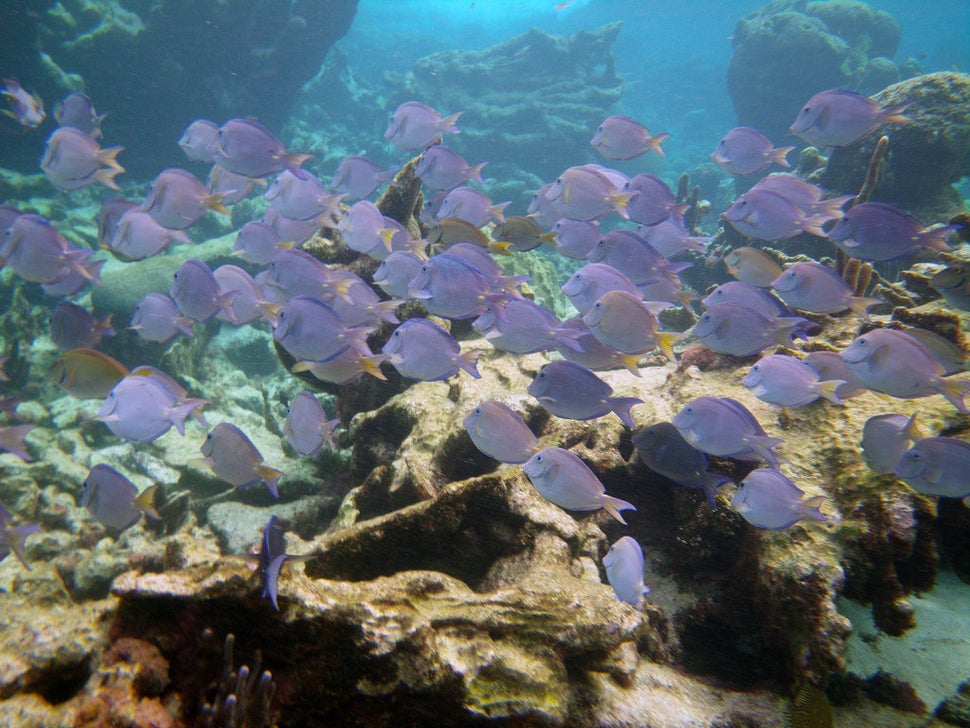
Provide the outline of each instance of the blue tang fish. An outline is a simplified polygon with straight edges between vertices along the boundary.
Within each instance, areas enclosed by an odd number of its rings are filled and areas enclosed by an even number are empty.
[[[731,503],[732,508],[751,524],[759,528],[775,530],[785,529],[805,518],[824,522],[828,520],[820,511],[820,505],[825,499],[823,495],[803,500],[804,492],[780,471],[770,468],[759,468],[751,472],[741,483]]]
[[[301,153],[288,153],[283,144],[270,130],[253,120],[237,118],[228,120],[217,132],[212,160],[228,171],[251,178],[267,177],[287,169],[300,178],[304,175],[301,165],[313,156]]]
[[[464,418],[463,423],[473,443],[481,452],[503,463],[523,464],[539,450],[538,440],[520,415],[505,404],[496,400],[487,400],[478,405]]]
[[[837,397],[837,389],[844,384],[844,380],[821,381],[817,372],[809,366],[795,357],[782,355],[769,355],[761,359],[752,366],[742,383],[747,388],[762,401],[781,406],[802,407],[822,397],[840,405],[845,404]]]
[[[777,465],[778,457],[773,451],[774,447],[781,443],[780,439],[767,436],[755,417],[744,405],[730,398],[712,397],[699,397],[690,402],[673,418],[672,423],[688,443],[708,454],[747,460],[763,459],[773,466]]]
[[[752,127],[736,127],[725,134],[710,157],[725,173],[740,176],[755,174],[764,170],[774,163],[787,169],[791,166],[787,160],[787,156],[795,147],[791,146],[775,148],[770,140]]]
[[[124,439],[140,442],[151,442],[165,434],[173,426],[183,436],[185,419],[197,408],[205,404],[204,400],[181,401],[170,391],[152,377],[128,375],[115,384],[103,402],[97,416],[115,435]]]
[[[244,433],[236,426],[230,423],[223,422],[216,425],[207,435],[201,447],[201,451],[206,462],[216,476],[242,490],[263,482],[273,497],[278,499],[278,482],[284,473],[263,464],[263,456]]]
[[[651,135],[647,128],[630,117],[619,115],[614,115],[606,118],[598,127],[590,143],[606,160],[622,160],[631,159],[649,151],[653,151],[660,156],[665,156],[661,146],[662,142],[672,135],[665,133]]]
[[[637,607],[640,603],[644,595],[648,594],[650,590],[644,584],[644,558],[641,546],[636,540],[629,536],[624,536],[613,543],[602,561],[609,581],[618,600]]]
[[[829,267],[815,262],[802,261],[792,265],[772,283],[772,288],[785,303],[797,309],[814,313],[838,313],[849,309],[864,318],[868,318],[867,308],[883,301],[880,299],[855,296],[853,291],[841,276]]]
[[[333,432],[340,423],[340,419],[328,419],[320,401],[310,390],[301,390],[288,407],[283,429],[286,439],[295,450],[302,455],[310,457],[320,451],[324,443],[334,448]]]
[[[853,91],[838,89],[830,89],[816,94],[809,99],[800,111],[789,130],[809,144],[820,147],[840,147],[849,145],[874,131],[883,123],[904,123],[910,120],[901,114],[914,102],[910,101],[884,107],[872,99]]]
[[[914,489],[927,495],[964,499],[964,503],[970,507],[970,449],[970,443],[957,438],[940,436],[927,438],[918,441],[900,459],[892,471]]]
[[[475,378],[481,378],[476,366],[480,352],[476,350],[462,353],[458,342],[445,330],[430,320],[422,318],[411,318],[396,328],[382,348],[382,352],[389,356],[388,360],[402,376],[422,381],[437,381],[447,379],[463,370]]]
[[[909,417],[899,414],[880,414],[869,418],[864,425],[861,444],[865,461],[869,468],[879,474],[890,474],[909,447],[910,442],[916,443],[923,438],[915,424],[916,415]]]
[[[152,485],[140,493],[135,485],[118,471],[105,464],[97,464],[91,470],[83,483],[80,506],[85,508],[100,522],[109,528],[119,531],[124,531],[139,522],[143,513],[153,519],[160,520],[160,516],[155,508],[154,501],[159,485]]]
[[[570,361],[563,360],[546,363],[526,389],[543,407],[556,416],[568,419],[583,420],[596,419],[612,412],[628,427],[635,427],[630,410],[633,406],[644,403],[641,399],[633,397],[613,397],[613,388],[583,365]]]
[[[668,422],[661,422],[643,429],[633,437],[633,443],[641,460],[653,471],[684,487],[703,490],[711,507],[716,507],[716,493],[719,487],[731,480],[726,475],[710,471],[706,455],[686,441],[676,427]]]
[[[384,134],[384,139],[390,142],[399,149],[404,150],[425,149],[441,139],[443,133],[454,134],[460,133],[456,124],[462,112],[443,117],[439,112],[419,102],[407,101],[398,106],[391,116],[389,124]]]
[[[55,106],[54,116],[59,126],[67,126],[75,128],[97,140],[102,134],[101,124],[106,114],[98,115],[91,99],[88,95],[81,92],[71,92]]]

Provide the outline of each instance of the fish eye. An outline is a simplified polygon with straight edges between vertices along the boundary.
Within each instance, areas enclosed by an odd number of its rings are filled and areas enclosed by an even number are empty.
[[[811,111],[811,107],[809,106],[807,106],[803,108],[803,113],[808,113]]]
[[[911,459],[914,460],[918,461],[920,458],[920,453],[918,452],[911,452],[910,455]]]
[[[206,438],[207,442],[208,441],[212,439],[212,433],[210,432],[211,433],[207,433]]]
[[[479,415],[483,412],[482,411],[481,406],[477,407],[473,410],[473,414]]]
[[[537,455],[536,458],[536,462],[539,463],[543,462],[543,456],[541,455]]]

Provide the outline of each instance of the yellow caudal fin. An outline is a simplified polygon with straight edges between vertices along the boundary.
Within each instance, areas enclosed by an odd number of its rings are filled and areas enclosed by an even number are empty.
[[[96,171],[93,176],[95,181],[111,189],[116,190],[120,189],[118,185],[114,180],[114,177],[126,170],[119,168],[103,168]]]
[[[496,241],[488,243],[487,248],[491,253],[503,255],[511,255],[509,248],[511,247],[511,243],[507,241]]]
[[[123,146],[115,146],[102,149],[97,153],[98,160],[103,165],[119,171],[117,172],[124,172],[125,170],[116,159],[118,154],[125,149]]]
[[[657,346],[670,361],[676,361],[672,346],[682,338],[682,334],[674,332],[657,332],[656,336],[657,342]]]
[[[790,168],[790,164],[787,159],[788,154],[796,148],[793,145],[784,147],[772,149],[769,154],[771,161],[784,168]]]
[[[969,412],[963,400],[970,391],[970,380],[953,379],[948,377],[939,380],[939,393],[949,401],[961,412],[965,414]]]
[[[845,406],[845,403],[837,396],[837,391],[840,386],[846,383],[845,380],[829,380],[818,382],[815,386],[815,392],[820,396],[838,405]]]
[[[662,150],[661,145],[666,139],[670,138],[671,134],[667,133],[663,133],[647,138],[647,144],[650,150],[651,150],[660,156],[666,156],[664,151]]]
[[[156,509],[155,500],[159,485],[155,484],[147,488],[135,498],[135,505],[140,509],[148,516],[156,520],[161,520],[161,516]]]
[[[363,372],[376,378],[383,381],[387,381],[386,377],[380,369],[380,364],[387,359],[388,356],[381,354],[370,356],[365,356],[361,357],[360,362]]]
[[[626,219],[630,219],[627,210],[628,203],[635,193],[629,192],[611,194],[608,198],[612,204],[615,211]]]
[[[640,354],[630,354],[628,355],[621,355],[620,359],[624,367],[633,374],[638,377],[642,377],[639,368]]]
[[[225,195],[217,193],[208,195],[203,198],[203,203],[207,208],[212,210],[221,214],[229,215],[230,211],[223,205],[223,202]]]

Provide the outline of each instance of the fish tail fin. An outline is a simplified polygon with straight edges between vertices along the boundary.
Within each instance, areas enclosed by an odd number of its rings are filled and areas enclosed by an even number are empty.
[[[369,356],[362,356],[360,362],[364,373],[373,376],[382,381],[387,381],[386,377],[380,369],[380,364],[387,360],[388,356],[384,354],[376,354]]]
[[[762,435],[754,435],[746,437],[745,442],[749,448],[771,465],[776,466],[779,461],[779,457],[777,453],[773,452],[773,448],[783,442],[783,439]]]
[[[631,411],[632,407],[639,404],[643,404],[643,400],[633,397],[612,397],[608,399],[612,410],[625,425],[631,429],[635,429],[636,425],[632,417]]]
[[[379,231],[379,235],[388,253],[392,251],[392,240],[397,231],[394,227],[382,227]]]
[[[278,482],[284,473],[277,469],[262,464],[258,464],[256,468],[260,478],[262,479],[270,493],[273,497],[278,499]]]
[[[915,443],[924,438],[924,435],[919,429],[916,423],[917,413],[914,413],[909,419],[902,431],[906,438],[912,442]]]
[[[472,376],[477,379],[481,378],[481,374],[477,371],[477,363],[482,351],[477,349],[473,349],[459,354],[457,360],[458,366]]]
[[[963,400],[970,391],[970,381],[966,380],[959,380],[951,378],[941,378],[939,392],[961,412],[965,414],[969,412]]]
[[[673,350],[673,345],[679,341],[683,335],[676,332],[657,332],[656,336],[657,342],[657,346],[669,361],[677,361]]]
[[[438,126],[440,131],[452,134],[459,134],[460,132],[456,125],[463,112],[456,112],[456,113],[448,116],[441,119]]]
[[[480,184],[484,184],[481,174],[483,168],[489,162],[481,162],[481,163],[468,167],[466,172],[468,180],[476,182]]]
[[[260,309],[262,318],[269,323],[275,328],[278,322],[279,313],[282,308],[282,304],[262,300],[257,304]]]
[[[135,499],[135,505],[149,517],[156,520],[161,520],[161,517],[156,508],[155,504],[155,500],[160,484],[155,484],[142,491]]]
[[[918,236],[922,245],[942,252],[947,252],[951,251],[951,247],[947,244],[946,239],[951,232],[956,228],[950,225],[925,230],[920,232]]]
[[[502,255],[511,255],[509,248],[511,247],[511,243],[507,241],[493,241],[488,243],[487,248],[491,253]]]
[[[174,320],[176,328],[188,337],[192,337],[194,332],[193,327],[194,321],[187,317],[179,315]]]
[[[819,381],[816,385],[815,393],[824,398],[838,405],[844,406],[846,404],[837,396],[837,391],[840,386],[846,383],[845,380],[834,379],[834,380]]]
[[[519,290],[520,286],[531,281],[531,277],[526,275],[515,275],[511,276],[501,276],[498,282],[501,290],[513,296],[519,296],[521,295]]]
[[[787,147],[773,148],[769,153],[769,157],[772,162],[784,168],[790,168],[791,166],[787,159],[788,154],[796,148],[793,146],[785,146]]]
[[[262,598],[268,598],[276,611],[279,611],[277,600],[278,592],[278,579],[283,564],[288,558],[286,554],[281,554],[273,559],[267,567],[264,576],[264,585],[262,591]]]
[[[885,123],[905,123],[911,121],[911,117],[903,116],[903,112],[915,103],[914,100],[908,100],[882,109],[881,114]]]
[[[122,173],[126,171],[117,160],[117,155],[126,148],[122,146],[114,146],[99,150],[97,154],[98,161],[103,165],[117,171],[115,173]]]
[[[827,233],[824,229],[824,224],[829,221],[830,217],[816,213],[805,218],[802,222],[801,227],[802,231],[818,237],[827,237]]]
[[[628,525],[622,516],[621,511],[626,510],[630,510],[637,511],[636,507],[632,504],[624,500],[603,493],[598,498],[599,503],[609,514],[623,525]]]
[[[555,232],[550,231],[542,233],[539,236],[540,241],[544,244],[550,245],[552,247],[557,248],[559,244],[557,236]]]
[[[661,144],[672,135],[668,133],[663,133],[647,138],[647,148],[662,157],[666,156],[661,146]]]
[[[334,418],[323,423],[322,432],[325,440],[331,449],[335,449],[336,445],[333,436],[333,434],[337,428],[342,424],[339,418]]]
[[[814,209],[816,216],[825,217],[832,219],[840,219],[844,214],[843,206],[851,200],[855,199],[856,195],[842,195],[822,200],[815,204]]]
[[[120,188],[113,178],[126,170],[119,168],[103,168],[96,171],[93,176],[94,180],[110,189],[119,190]]]
[[[560,327],[555,330],[555,342],[557,347],[565,347],[578,353],[584,353],[585,349],[581,345],[578,340],[586,334],[586,331],[580,329]]]
[[[8,545],[17,558],[27,570],[31,570],[26,561],[25,546],[26,538],[32,534],[40,530],[39,526],[32,524],[24,524],[7,529],[7,537]]]
[[[113,314],[110,313],[105,315],[102,319],[98,320],[95,325],[95,329],[104,336],[114,336],[116,332],[113,330],[112,323]]]
[[[614,209],[619,215],[625,219],[629,219],[629,215],[627,209],[629,201],[637,193],[633,192],[617,192],[608,196],[608,198],[612,204]]]
[[[706,472],[702,474],[701,486],[705,494],[707,500],[712,509],[716,509],[716,497],[718,489],[723,485],[732,481],[726,476],[719,473]]]
[[[287,169],[296,174],[299,178],[303,179],[306,174],[302,167],[305,162],[313,158],[314,155],[306,153],[287,153],[282,156]]]
[[[180,436],[184,436],[185,432],[185,420],[195,409],[205,404],[205,400],[194,399],[181,402],[170,408],[167,413],[168,419],[176,429]]]
[[[509,201],[493,205],[488,207],[489,214],[499,223],[505,223],[504,209],[511,203]]]
[[[825,496],[816,496],[800,502],[798,509],[802,516],[818,521],[825,522],[829,520],[820,510],[821,504],[826,500]]]
[[[0,451],[6,451],[16,456],[25,462],[29,462],[33,461],[33,457],[28,453],[26,447],[25,436],[36,426],[32,424],[26,424],[24,425],[16,425],[4,428],[0,432]]]
[[[624,354],[620,356],[620,360],[624,367],[634,375],[638,377],[642,377],[639,368],[640,354]]]
[[[849,300],[849,308],[865,320],[869,319],[867,308],[884,302],[882,299],[873,297],[862,297],[852,296]]]
[[[202,199],[204,206],[211,210],[221,214],[230,215],[229,209],[224,206],[223,201],[226,195],[222,193],[215,193],[204,196]]]
[[[220,310],[227,316],[232,323],[238,324],[238,320],[233,309],[233,304],[235,300],[240,294],[238,290],[223,291],[215,296],[215,302]]]
[[[378,302],[372,306],[372,312],[376,317],[379,320],[394,324],[399,324],[400,320],[396,317],[395,312],[397,308],[404,302],[396,299],[391,300]]]

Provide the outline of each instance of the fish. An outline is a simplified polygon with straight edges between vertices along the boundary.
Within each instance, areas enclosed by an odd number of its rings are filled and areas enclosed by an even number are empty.
[[[48,375],[48,379],[73,397],[79,399],[104,399],[118,382],[128,375],[128,369],[119,361],[108,355],[89,348],[81,348],[65,352],[54,362]]]
[[[116,384],[105,398],[96,416],[101,421],[117,436],[127,440],[139,442],[152,442],[166,433],[173,425],[180,435],[184,435],[184,420],[197,408],[205,404],[204,400],[181,401],[163,385],[151,377],[127,375]]]
[[[189,159],[193,161],[212,162],[216,151],[216,146],[219,128],[215,123],[205,119],[198,119],[188,125],[177,143]]]
[[[477,405],[463,420],[463,425],[476,448],[486,455],[502,463],[522,464],[529,460],[540,448],[537,438],[520,415],[509,406],[497,400],[487,400]]]
[[[817,372],[809,366],[795,357],[782,355],[768,355],[753,365],[743,380],[742,385],[749,389],[754,395],[763,401],[780,406],[799,407],[812,403],[820,398],[824,398],[837,404],[845,405],[837,395],[837,389],[846,382],[842,380],[821,381]]]
[[[278,213],[275,209],[269,206],[259,221],[269,226],[281,239],[298,246],[303,244],[314,238],[328,221],[322,216],[305,220],[297,220],[286,217]]]
[[[916,424],[916,414],[909,416],[889,413],[873,416],[867,419],[863,427],[861,445],[864,459],[868,467],[877,474],[890,474],[909,447],[910,442],[915,443],[923,439]]]
[[[127,262],[141,260],[158,254],[166,250],[174,241],[186,244],[192,243],[182,230],[172,230],[161,225],[148,213],[138,207],[134,207],[125,211],[117,221],[114,233],[105,247],[118,259]]]
[[[171,230],[184,230],[201,221],[209,210],[229,215],[229,211],[222,205],[222,196],[209,193],[207,186],[186,170],[175,168],[162,170],[154,179],[141,209],[146,212],[160,225]]]
[[[395,230],[387,225],[383,214],[373,202],[366,200],[360,200],[352,205],[341,218],[337,227],[349,249],[383,260],[391,251],[391,238]]]
[[[76,91],[69,94],[55,106],[54,116],[60,127],[73,127],[95,139],[102,136],[101,124],[106,115],[98,115],[90,98],[86,93]]]
[[[261,598],[269,599],[275,610],[279,612],[278,599],[278,579],[282,566],[289,557],[285,552],[285,533],[282,524],[275,515],[269,517],[263,532],[258,569],[261,575],[263,583]]]
[[[669,259],[689,251],[704,255],[707,251],[707,244],[711,241],[711,237],[692,236],[684,225],[683,221],[670,217],[653,226],[638,226],[637,232],[649,244],[666,258]]]
[[[475,227],[480,228],[494,220],[500,224],[506,222],[503,211],[509,202],[493,204],[492,200],[482,192],[473,188],[465,186],[459,186],[447,192],[436,214],[437,219],[456,218],[464,220]]]
[[[544,365],[527,388],[528,393],[537,399],[542,406],[554,415],[565,419],[584,420],[596,419],[612,412],[628,427],[635,428],[631,413],[632,407],[644,403],[641,399],[633,397],[613,397],[613,388],[581,364],[566,360],[550,362]]]
[[[384,138],[400,150],[422,150],[441,140],[443,134],[456,134],[461,133],[456,124],[463,112],[459,112],[445,117],[430,107],[415,101],[408,101],[399,105],[391,115],[389,124],[384,134]]]
[[[161,520],[154,503],[159,485],[152,485],[140,493],[137,488],[130,480],[113,468],[104,464],[96,464],[83,482],[80,503],[80,507],[86,508],[99,522],[109,528],[121,532],[140,522],[143,513],[154,520]]]
[[[46,118],[43,101],[36,92],[31,94],[27,93],[15,79],[2,78],[3,86],[0,90],[0,95],[5,96],[10,103],[11,109],[1,111],[26,129],[33,129],[41,125]]]
[[[233,324],[237,322],[232,305],[238,294],[234,291],[223,291],[208,266],[196,257],[187,260],[175,271],[169,293],[182,315],[196,321],[205,322],[215,317],[221,310]]]
[[[483,184],[481,173],[487,162],[471,165],[457,153],[441,144],[437,144],[429,147],[422,153],[416,166],[414,172],[426,186],[433,190],[447,191],[471,181]]]
[[[236,204],[247,197],[257,184],[266,184],[261,180],[255,180],[226,170],[217,164],[213,164],[208,175],[207,188],[210,196],[219,198],[222,205],[226,207]]]
[[[289,219],[306,220],[331,217],[340,213],[339,204],[344,195],[340,194],[330,194],[319,179],[305,170],[300,177],[287,169],[281,172],[267,188],[263,196],[279,214]]]
[[[627,277],[638,287],[660,281],[668,274],[676,275],[690,267],[690,263],[671,263],[639,235],[629,230],[616,229],[606,233],[588,253],[587,260],[593,263],[604,263],[623,273]]]
[[[845,195],[822,199],[824,191],[821,187],[810,183],[792,174],[784,173],[775,173],[767,176],[758,181],[752,188],[774,193],[801,209],[806,215],[837,219],[843,215],[843,208],[848,201],[855,199],[855,195]]]
[[[23,279],[30,282],[47,284],[61,282],[74,271],[87,281],[98,280],[98,268],[88,260],[92,254],[91,250],[74,248],[64,236],[60,234],[48,220],[36,214],[22,214],[16,218],[6,233],[5,262]]]
[[[840,313],[848,309],[868,320],[867,308],[883,302],[882,299],[857,296],[842,277],[831,268],[817,262],[803,261],[792,264],[772,284],[772,289],[787,304],[798,310],[821,314]]]
[[[25,544],[27,538],[40,530],[39,526],[32,524],[24,524],[16,526],[11,525],[13,521],[13,517],[2,503],[0,503],[0,563],[12,552],[29,572],[30,568],[26,561]]]
[[[644,558],[641,546],[636,540],[629,536],[623,536],[611,545],[602,562],[607,574],[607,578],[618,600],[634,607],[638,607],[643,597],[651,591],[644,584]]]
[[[503,247],[493,241],[483,232],[465,220],[453,217],[439,220],[432,225],[426,237],[428,243],[438,249],[446,250],[456,243],[468,242],[490,250],[503,251]]]
[[[389,362],[403,377],[424,381],[438,381],[448,379],[463,370],[474,378],[481,378],[476,366],[480,350],[461,352],[459,343],[445,330],[430,320],[422,318],[413,318],[407,320],[395,329],[382,349]]]
[[[562,328],[575,329],[578,333],[576,339],[567,346],[560,344],[557,348],[558,353],[565,359],[575,362],[595,371],[621,368],[626,368],[633,376],[641,377],[639,366],[640,354],[624,354],[604,345],[590,332],[588,327],[581,317],[573,317],[562,322]]]
[[[622,515],[623,510],[636,510],[634,504],[606,494],[602,483],[588,466],[574,452],[558,447],[548,447],[537,452],[522,465],[522,469],[538,493],[546,500],[566,510],[582,511],[605,510],[620,523],[627,525]]]
[[[507,250],[518,252],[527,252],[535,249],[544,244],[556,246],[556,235],[552,232],[544,232],[531,218],[519,216],[510,216],[503,221],[494,225],[491,233],[494,240],[499,243],[504,242],[510,243]]]
[[[679,203],[667,184],[657,176],[642,173],[636,175],[627,182],[622,191],[629,196],[626,212],[630,220],[645,226],[653,226],[672,218],[679,225],[688,208],[687,204]]]
[[[230,304],[236,326],[262,320],[272,324],[275,320],[275,305],[266,300],[263,290],[255,281],[249,273],[237,266],[227,264],[219,267],[211,272],[222,293],[235,292],[235,296]],[[216,320],[233,322],[226,312],[220,310],[216,314]]]
[[[355,276],[348,276],[346,271],[334,269],[303,250],[302,249],[282,247],[270,261],[265,283],[289,297],[301,295],[315,297],[328,301],[338,295],[349,301],[353,300],[346,296],[350,285],[359,279]]]
[[[843,215],[828,233],[828,239],[848,256],[865,261],[882,262],[910,256],[925,248],[947,252],[951,250],[945,239],[953,229],[952,225],[928,229],[915,217],[889,204],[877,202],[864,202],[856,205]]]
[[[809,353],[801,360],[817,372],[820,380],[844,380],[842,384],[835,391],[836,396],[841,400],[853,398],[865,393],[868,389],[849,369],[841,359],[838,351],[818,351]]]
[[[287,409],[287,414],[283,428],[284,436],[295,451],[304,456],[311,457],[320,451],[325,443],[332,449],[336,447],[332,434],[340,423],[340,419],[328,419],[321,403],[311,391],[305,389],[298,393]]]
[[[50,338],[61,352],[81,348],[94,349],[100,344],[104,336],[114,336],[115,332],[111,326],[112,314],[107,314],[100,320],[84,308],[69,301],[61,301],[53,309],[50,320]]]
[[[326,362],[342,353],[351,346],[366,346],[366,337],[373,330],[366,327],[348,327],[342,317],[326,303],[311,296],[299,295],[291,298],[278,312],[273,338],[296,359],[303,361]]]
[[[687,441],[673,424],[668,422],[661,422],[642,429],[633,436],[632,441],[640,458],[651,470],[684,487],[703,490],[711,507],[715,507],[717,490],[723,485],[732,481],[728,476],[709,470],[709,464],[706,455]]]
[[[914,103],[910,100],[884,107],[874,100],[856,92],[840,89],[830,89],[816,94],[809,99],[799,112],[789,131],[809,144],[820,147],[839,147],[848,146],[874,131],[880,126],[887,123],[905,123],[911,120],[902,113]]]
[[[692,334],[706,346],[717,353],[743,357],[754,355],[773,345],[790,346],[793,338],[802,337],[816,325],[803,317],[772,317],[740,304],[728,302],[711,305],[693,326]]]
[[[548,189],[544,197],[550,202],[556,219],[564,217],[581,221],[593,220],[615,211],[623,217],[628,217],[627,206],[633,191],[619,191],[607,175],[589,166],[577,166],[566,169]]]
[[[487,249],[472,243],[456,243],[448,247],[447,254],[462,258],[472,265],[486,278],[493,290],[500,290],[517,297],[521,295],[519,288],[522,284],[530,281],[532,277],[525,275],[506,276],[501,266]]]
[[[611,266],[600,263],[591,263],[574,272],[560,288],[581,315],[585,315],[602,296],[608,292],[615,290],[623,291],[639,299],[639,291],[630,279],[622,273]]]
[[[239,231],[234,243],[234,254],[251,263],[264,266],[269,264],[281,249],[292,247],[292,243],[284,242],[272,227],[260,221],[248,221]]]
[[[673,345],[683,337],[680,333],[660,331],[660,324],[652,307],[637,296],[621,290],[614,290],[603,294],[582,318],[589,328],[590,333],[604,345],[624,354],[642,354],[657,348],[671,361],[675,360]]]
[[[98,235],[97,239],[98,247],[104,249],[108,248],[110,243],[116,232],[116,226],[121,217],[129,210],[140,207],[140,203],[130,201],[115,197],[103,202],[98,214]]]
[[[374,354],[366,344],[353,343],[346,350],[324,362],[304,361],[297,362],[291,369],[294,373],[306,371],[322,381],[338,384],[345,384],[356,380],[365,374],[369,375],[386,382],[386,378],[380,369],[380,365],[390,357],[384,354]]]
[[[177,404],[195,402],[200,405],[191,411],[191,416],[205,428],[210,429],[202,411],[203,406],[208,404],[207,400],[189,397],[187,390],[183,387],[172,377],[158,368],[148,365],[140,365],[129,371],[129,376],[136,377],[146,377],[172,394]]]
[[[279,498],[278,482],[284,473],[263,464],[263,457],[255,446],[237,426],[227,422],[220,422],[208,433],[201,447],[201,451],[207,464],[216,476],[239,489],[245,489],[263,482],[273,498]]]
[[[567,218],[561,218],[555,222],[551,231],[555,237],[557,252],[566,257],[580,260],[584,260],[592,248],[602,237],[597,221],[580,221]]]
[[[778,455],[772,450],[782,443],[781,439],[768,436],[752,413],[742,404],[730,398],[705,396],[696,398],[683,407],[671,421],[688,443],[707,454],[749,461],[764,460],[774,467],[778,465]]]
[[[120,189],[113,178],[126,171],[117,160],[118,154],[125,149],[121,146],[115,146],[102,149],[94,139],[81,131],[72,127],[59,127],[48,137],[41,163],[41,169],[49,181],[55,186],[63,190],[72,191],[96,184],[101,184],[111,189]]]
[[[406,251],[396,251],[389,254],[378,266],[372,275],[372,281],[382,289],[390,296],[401,299],[407,299],[409,285],[426,261],[414,253]]]
[[[745,176],[762,172],[774,163],[785,168],[791,168],[786,156],[796,148],[792,146],[774,148],[770,140],[752,127],[739,126],[726,133],[710,156],[717,166],[725,172],[732,175]]]
[[[723,259],[728,272],[740,281],[764,288],[770,288],[775,280],[783,273],[782,269],[772,257],[753,247],[743,246],[730,251]]]
[[[546,183],[536,190],[527,207],[527,216],[533,219],[542,227],[549,227],[555,224],[555,222],[563,217],[559,212],[558,206],[554,200],[548,196],[553,187],[553,183]]]
[[[758,528],[774,530],[783,530],[804,519],[827,522],[828,518],[819,510],[825,499],[823,495],[802,500],[805,494],[784,474],[773,468],[758,468],[750,472],[739,485],[738,489],[731,502],[731,507],[747,521]]]
[[[701,302],[704,307],[708,308],[721,303],[733,303],[745,306],[756,311],[768,317],[791,316],[795,313],[779,299],[767,291],[753,284],[736,280],[726,282],[713,289]]]
[[[218,164],[228,171],[252,178],[265,178],[289,169],[297,177],[302,177],[305,173],[302,169],[302,165],[313,156],[309,154],[287,152],[282,142],[266,127],[251,119],[234,118],[227,121],[218,129],[212,155],[210,161]]]
[[[383,184],[392,184],[393,177],[398,173],[398,168],[383,169],[378,165],[365,157],[359,156],[351,156],[342,160],[336,170],[330,184],[330,188],[333,192],[345,195],[348,199],[357,200],[368,198]]]
[[[37,426],[30,424],[23,424],[0,427],[0,451],[11,453],[20,459],[25,462],[32,462],[34,458],[27,452],[27,444],[24,437]]]
[[[823,226],[831,218],[822,214],[809,214],[796,205],[780,195],[767,190],[753,188],[737,198],[733,204],[725,211],[724,218],[742,235],[764,241],[776,241],[785,240],[803,233],[807,233],[820,237],[827,236]]]
[[[970,470],[970,443],[954,437],[938,436],[923,439],[915,442],[909,450],[904,453],[893,469],[893,473],[904,480],[910,487],[926,495],[964,499],[964,503],[970,507],[970,479],[967,474]]]
[[[563,327],[559,319],[545,307],[528,299],[512,298],[502,303],[487,307],[472,323],[472,327],[495,347],[500,350],[517,354],[525,354],[548,350],[561,345],[577,348],[576,340],[581,333],[577,330]]]
[[[672,135],[668,133],[651,135],[648,129],[630,117],[619,115],[606,117],[598,127],[590,143],[606,160],[622,160],[631,159],[650,151],[665,157],[661,144]]]
[[[501,303],[511,298],[510,294],[493,290],[489,281],[480,270],[463,258],[452,254],[444,253],[432,257],[424,263],[416,276],[409,284],[408,297],[417,298],[429,314],[451,319],[473,318],[481,315],[490,304]]]
[[[41,284],[41,288],[45,294],[53,298],[60,298],[72,296],[92,282],[98,285],[102,285],[100,278],[100,272],[106,262],[106,259],[91,260],[89,251],[69,248],[68,253],[76,252],[82,262],[79,268],[68,267],[60,276],[51,281]]]
[[[947,302],[955,308],[965,311],[970,311],[970,279],[966,265],[962,264],[950,265],[934,274],[930,279],[929,284],[933,289],[940,293]]]
[[[138,332],[141,337],[147,340],[166,344],[180,332],[191,337],[193,334],[192,321],[189,317],[182,315],[174,301],[164,294],[152,292],[142,297],[134,309],[129,328]]]
[[[868,332],[852,341],[840,354],[841,359],[855,376],[870,389],[901,399],[919,398],[940,393],[961,412],[968,412],[964,399],[970,390],[970,381],[957,379],[947,375],[948,369],[919,339],[904,331],[880,328]]]

